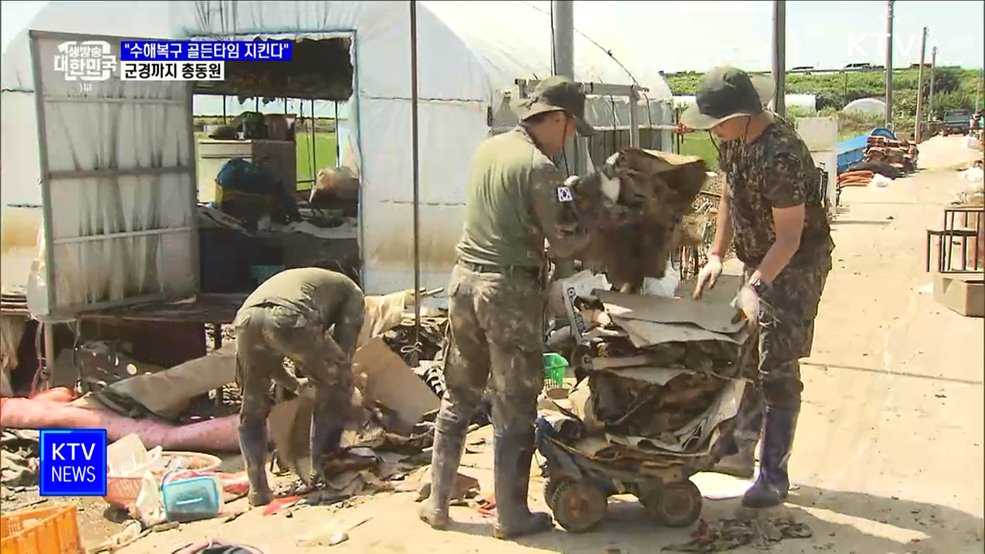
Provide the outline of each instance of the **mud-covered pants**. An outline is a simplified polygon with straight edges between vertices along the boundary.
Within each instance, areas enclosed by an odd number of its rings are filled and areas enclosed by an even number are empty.
[[[446,391],[436,423],[439,431],[452,436],[464,435],[472,416],[480,405],[487,383],[490,389],[494,432],[499,437],[519,437],[532,444],[537,396],[543,385],[543,316],[546,299],[538,270],[504,268],[500,271],[482,271],[487,268],[460,263],[453,270],[449,285],[449,314],[450,336],[445,368]]]
[[[364,316],[363,298],[355,295],[352,301],[345,305],[335,323],[334,339],[326,334],[324,322],[293,309],[275,305],[262,305],[242,310],[236,319],[236,380],[242,391],[242,402],[239,419],[241,446],[252,489],[262,492],[267,490],[266,475],[263,467],[267,444],[266,421],[271,408],[270,389],[273,380],[289,389],[297,389],[297,381],[283,368],[283,359],[287,357],[297,364],[315,386],[315,403],[312,416],[312,451],[313,461],[327,450],[336,448],[351,402],[352,392],[351,359]]]
[[[760,299],[758,330],[745,342],[740,361],[742,375],[756,382],[757,387],[746,387],[736,424],[736,440],[756,442],[760,433],[765,405],[785,409],[799,409],[803,387],[800,371],[799,359],[810,356],[813,344],[814,322],[827,277],[831,269],[831,256],[827,255],[811,268],[786,267]],[[744,273],[746,283],[756,268],[746,265]]]

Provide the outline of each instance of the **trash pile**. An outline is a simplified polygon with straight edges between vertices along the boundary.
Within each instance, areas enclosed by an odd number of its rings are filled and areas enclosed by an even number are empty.
[[[220,459],[208,453],[239,452],[238,405],[229,414],[178,425],[203,397],[208,403],[213,392],[235,384],[235,341],[230,341],[218,350],[167,369],[148,366],[119,353],[117,344],[92,342],[74,353],[86,363],[92,391],[82,396],[66,388],[53,388],[29,398],[0,398],[0,424],[6,429],[3,438],[3,481],[37,483],[37,440],[22,445],[28,432],[14,429],[75,428],[105,428],[110,442],[107,503],[128,511],[141,525],[127,527],[113,544],[134,540],[151,527],[220,516],[225,503],[246,494],[249,485],[244,475],[219,472]],[[440,398],[384,341],[383,336],[406,321],[406,305],[414,291],[402,291],[391,295],[367,297],[365,323],[353,361],[354,383],[351,417],[342,440],[343,453],[329,462],[326,472],[330,480],[315,494],[295,499],[295,503],[334,504],[367,490],[387,490],[387,481],[400,479],[429,460],[428,450],[433,440],[433,420]],[[314,387],[303,387],[298,396],[283,390],[268,420],[269,437],[275,448],[273,457],[281,472],[294,471],[303,482],[287,491],[295,494],[311,492],[307,479],[311,465],[309,444]],[[432,332],[435,344],[442,338]]]
[[[584,427],[586,444],[598,445],[590,436],[602,437],[618,446],[606,446],[609,451],[636,458],[655,458],[667,453],[695,455],[698,451],[708,454],[716,426],[735,414],[728,402],[740,398],[745,382],[738,375],[739,350],[747,335],[744,320],[734,320],[735,310],[726,305],[694,301],[689,298],[632,295],[596,289],[594,295],[577,296],[579,320],[587,322],[578,347],[572,352],[573,364],[587,379],[587,389],[576,389],[568,398],[568,407],[556,401],[564,411],[574,415]]]
[[[40,448],[39,443],[39,431],[30,429],[3,429],[0,435],[0,484],[5,488],[11,488],[31,486],[36,484],[38,479]]]
[[[688,526],[701,514],[701,493],[687,478],[692,474],[710,469],[721,455],[722,437],[728,437],[747,382],[739,376],[739,349],[746,339],[745,321],[735,318],[736,310],[723,303],[595,290],[593,294],[576,296],[570,304],[577,313],[574,326],[580,338],[570,356],[581,380],[572,391],[550,391],[540,405],[538,446],[547,461],[543,468],[548,480],[548,502],[560,524],[572,532],[588,530],[604,518],[606,497],[615,494],[635,494],[654,517],[667,526]],[[569,512],[566,507],[575,501],[567,497],[574,494],[581,503],[592,497],[597,509]]]
[[[711,295],[701,302],[661,286],[636,286],[650,278],[667,281],[666,266],[671,249],[678,246],[684,215],[691,210],[706,176],[703,161],[633,150],[631,178],[623,178],[619,203],[602,214],[603,231],[595,235],[597,252],[626,240],[622,253],[605,259],[605,276],[585,271],[557,284],[548,303],[557,316],[564,312],[570,324],[570,340],[555,342],[571,362],[578,382],[573,389],[549,390],[539,405],[538,447],[546,460],[542,468],[548,479],[546,497],[557,521],[573,533],[590,529],[603,519],[610,494],[634,494],[655,518],[669,526],[691,525],[701,513],[701,492],[687,479],[691,474],[711,468],[720,456],[720,438],[728,435],[747,382],[739,376],[739,348],[747,339],[746,322],[730,304],[731,296]],[[638,205],[628,210],[622,194],[628,191]],[[613,213],[622,218],[614,228],[603,227]],[[653,252],[660,254],[663,267],[657,272],[651,257]],[[644,232],[642,237],[631,239],[625,229]],[[725,275],[717,290],[731,288]],[[647,288],[657,294],[629,294]],[[610,281],[624,292],[612,291]],[[647,260],[630,262],[631,255]]]

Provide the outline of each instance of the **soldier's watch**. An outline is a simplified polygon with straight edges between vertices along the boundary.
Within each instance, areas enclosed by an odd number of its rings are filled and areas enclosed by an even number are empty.
[[[756,295],[762,296],[769,288],[769,284],[757,277],[750,280],[749,284],[752,289],[758,294]]]

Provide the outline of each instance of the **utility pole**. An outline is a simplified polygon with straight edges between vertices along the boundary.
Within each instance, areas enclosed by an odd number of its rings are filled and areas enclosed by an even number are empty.
[[[418,76],[417,21],[417,0],[411,0],[409,4],[410,34],[410,50],[412,112],[411,110],[412,140],[413,233],[414,293],[414,332],[415,342],[411,360],[414,367],[419,367],[419,349],[421,345],[421,301],[420,258],[420,223],[419,213],[420,209],[419,162],[419,130],[418,109],[419,105]]]
[[[786,116],[785,103],[785,0],[774,0],[773,5],[773,72],[775,84],[774,111],[782,117]]]
[[[556,0],[552,3],[552,17],[553,43],[552,47],[554,67],[554,74],[574,79],[573,34],[573,0]]]
[[[981,101],[983,86],[983,82],[985,82],[985,65],[983,65],[982,72],[980,76],[976,90],[975,111],[982,109]]]
[[[893,22],[894,0],[888,0],[887,5],[887,29],[886,33],[887,39],[886,47],[885,76],[885,124],[887,128],[891,128],[893,121]]]
[[[928,118],[932,119],[934,115],[934,108],[935,80],[935,72],[937,49],[936,45],[932,49],[930,73],[930,81],[928,103]]]
[[[914,128],[914,141],[919,143],[921,138],[921,133],[923,94],[923,78],[926,49],[927,27],[923,27],[922,34],[921,47],[920,64],[918,74],[918,80],[917,101]]]
[[[553,71],[555,75],[564,76],[574,80],[574,61],[573,42],[574,38],[573,17],[573,0],[553,0],[551,4],[552,30],[552,53]],[[580,174],[578,150],[576,141],[573,137],[565,147],[563,157],[565,164],[563,170],[569,174]],[[556,259],[555,274],[558,279],[568,277],[575,274],[574,258]]]

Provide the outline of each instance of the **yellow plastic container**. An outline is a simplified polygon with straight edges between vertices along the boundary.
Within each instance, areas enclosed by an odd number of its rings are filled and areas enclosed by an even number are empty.
[[[73,505],[59,505],[46,508],[16,512],[9,515],[0,515],[0,551],[4,554],[84,554],[77,521],[77,507]]]

